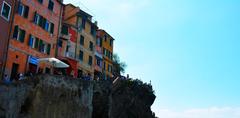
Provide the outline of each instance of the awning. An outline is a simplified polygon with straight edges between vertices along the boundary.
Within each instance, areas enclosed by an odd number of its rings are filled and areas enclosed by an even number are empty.
[[[69,66],[69,65],[63,62],[58,59],[54,58],[41,58],[37,60],[40,62],[38,63],[45,62],[50,64],[54,67],[57,68],[68,68]]]

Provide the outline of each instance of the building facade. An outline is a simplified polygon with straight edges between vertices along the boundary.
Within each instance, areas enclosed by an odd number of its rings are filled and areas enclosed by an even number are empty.
[[[9,36],[11,30],[11,26],[12,22],[13,14],[15,6],[15,0],[0,0],[0,76],[1,78],[4,70],[4,68],[5,64],[7,55],[7,50],[8,46]]]
[[[98,36],[99,33],[97,33],[97,36],[95,49],[95,53],[94,68],[94,78],[97,79],[102,79],[103,77],[102,68],[103,70],[103,58],[102,43],[102,36],[101,38],[99,34]]]
[[[33,73],[37,73],[37,70],[42,72],[49,73],[51,68],[47,65],[39,63],[38,60],[40,58],[55,57],[57,42],[58,37],[59,33],[59,26],[61,17],[62,7],[63,5],[61,0],[21,0],[16,3],[16,7],[14,13],[14,18],[12,28],[13,29],[10,36],[9,46],[7,55],[7,59],[5,72],[13,78],[19,73],[25,73],[29,71]]]
[[[105,30],[101,30],[101,29],[97,31],[97,36],[98,34],[97,38],[98,36],[102,41],[102,48],[103,56],[103,60],[102,75],[103,79],[111,79],[113,76],[113,59],[112,61],[113,57],[113,46],[114,38],[112,38],[112,36],[108,34]]]
[[[70,64],[75,77],[80,77],[88,75],[89,76],[93,77],[94,73],[94,65],[95,53],[96,37],[97,25],[92,22],[92,16],[87,13],[83,11],[78,7],[75,6],[71,4],[67,4],[64,8],[63,22],[62,27],[62,32],[60,33],[64,33],[70,36],[71,38],[67,40],[63,40],[63,36],[60,40],[61,44],[67,45],[65,51],[65,57],[70,58],[75,61],[72,65]],[[69,60],[68,58],[68,62],[70,62]]]

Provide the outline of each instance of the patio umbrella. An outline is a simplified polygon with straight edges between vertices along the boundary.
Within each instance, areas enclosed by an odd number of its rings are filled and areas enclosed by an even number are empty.
[[[54,58],[42,58],[37,60],[40,62],[43,62],[50,63],[53,67],[58,68],[68,68],[69,66],[69,65],[63,62],[58,59]]]

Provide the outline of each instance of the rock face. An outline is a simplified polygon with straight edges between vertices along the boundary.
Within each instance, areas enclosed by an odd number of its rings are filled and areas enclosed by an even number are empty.
[[[150,108],[154,101],[155,97],[150,86],[142,83],[138,81],[121,80],[113,84],[109,81],[88,81],[77,79],[77,80],[60,76],[40,75],[31,80],[23,81],[14,84],[8,85],[0,85],[0,118],[154,118]]]

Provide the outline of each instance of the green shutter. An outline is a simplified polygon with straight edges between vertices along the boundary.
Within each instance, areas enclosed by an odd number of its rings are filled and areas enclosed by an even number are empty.
[[[35,45],[34,43],[35,47],[34,45],[35,49],[38,49],[39,45],[39,39],[37,37],[35,40]]]
[[[28,18],[29,8],[30,7],[26,6],[25,6],[24,10],[25,8],[24,13],[24,17],[27,18]]]
[[[50,32],[52,35],[54,32],[54,25],[55,24],[51,23]]]
[[[43,42],[41,39],[39,42],[39,50],[41,53],[43,46],[42,48]]]
[[[19,27],[16,25],[14,29],[13,38],[17,39],[18,35]]]
[[[49,55],[50,54],[51,46],[49,43],[47,46],[47,54]]]
[[[22,30],[21,31],[19,39],[21,43],[22,42],[23,44],[25,36],[25,32],[26,31]]]
[[[29,35],[28,46],[31,46],[32,47],[33,44],[32,44],[32,35],[31,34]],[[32,44],[32,45],[31,44]]]

